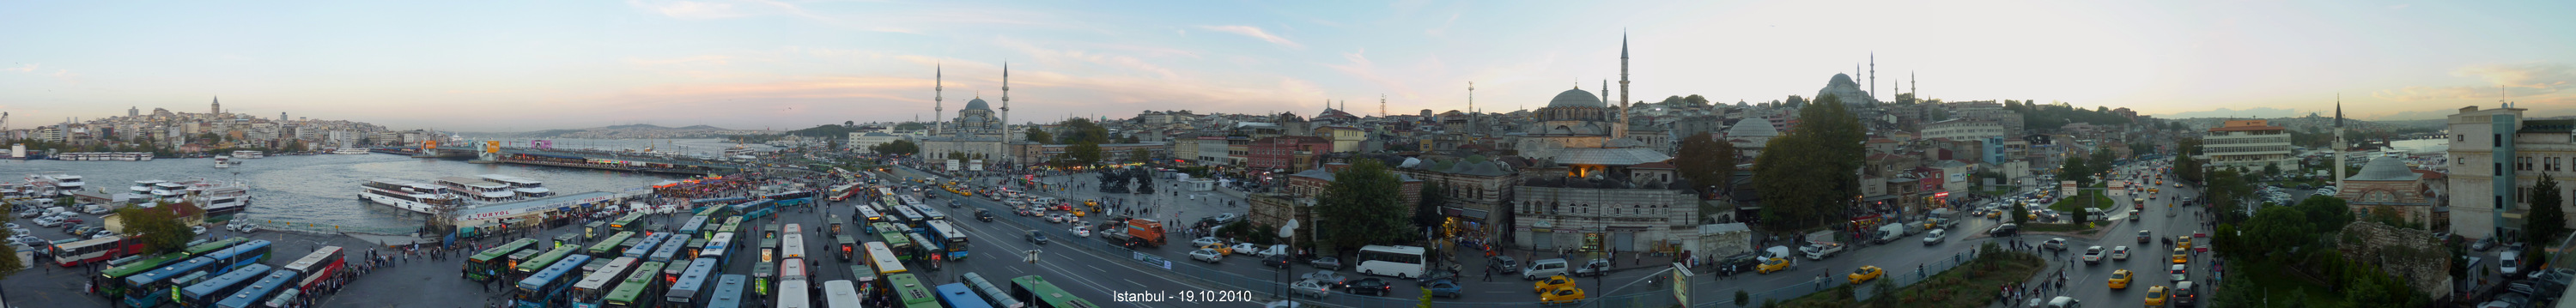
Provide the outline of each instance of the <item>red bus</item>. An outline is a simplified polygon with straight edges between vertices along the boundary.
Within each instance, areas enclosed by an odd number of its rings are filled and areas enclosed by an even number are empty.
[[[336,280],[341,274],[345,265],[344,248],[336,246],[325,246],[287,265],[281,269],[294,271],[302,275],[301,280],[296,282],[293,287],[307,293],[314,292],[315,288]]]
[[[120,236],[56,243],[47,253],[56,258],[57,265],[64,267],[71,267],[93,262],[102,262],[137,254],[143,253],[147,248],[144,242],[136,238]]]

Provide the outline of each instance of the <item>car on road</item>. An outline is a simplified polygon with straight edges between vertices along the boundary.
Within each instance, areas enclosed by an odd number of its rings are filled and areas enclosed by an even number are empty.
[[[1542,279],[1533,283],[1533,293],[1544,292],[1562,287],[1570,287],[1575,284],[1570,278],[1562,275],[1558,275]]]
[[[2017,233],[2018,229],[2017,224],[2007,223],[1999,225],[1991,230],[1989,232],[1991,237],[2005,237],[2012,236]]]
[[[2137,242],[2141,244],[2146,244],[2151,240],[2152,234],[2151,230],[2138,230]]]
[[[1339,275],[1336,271],[1325,270],[1301,275],[1301,279],[1318,281],[1328,288],[1339,288],[1344,286],[1349,281],[1346,276]]]
[[[1569,285],[1548,292],[1542,293],[1540,304],[1545,305],[1563,304],[1570,303],[1582,300],[1586,298],[1585,293],[1582,289]]]
[[[2169,272],[2171,275],[2171,281],[2187,281],[2188,279],[2187,266],[2183,264],[2175,264],[2170,266]]]
[[[1309,261],[1309,265],[1319,269],[1332,270],[1342,269],[1343,265],[1337,257],[1326,256]]]
[[[2507,250],[2500,255],[2497,263],[2501,273],[2508,276],[2516,275],[2520,274],[2520,252],[2516,250]]]
[[[1048,238],[1041,232],[1033,230],[1027,232],[1026,240],[1034,244],[1044,245],[1049,242]]]
[[[1215,251],[1221,256],[1233,254],[1234,252],[1232,248],[1221,243],[1215,244],[1202,246],[1199,248]]]
[[[1230,247],[1230,251],[1234,254],[1250,255],[1258,252],[1262,250],[1261,246],[1253,243],[1239,243]]]
[[[2067,240],[2063,238],[2052,238],[2042,243],[2042,247],[2053,250],[2058,250],[2062,251],[2067,249]]]
[[[1789,261],[1783,258],[1770,258],[1757,267],[1757,274],[1765,274],[1773,272],[1785,271],[1790,264]]]
[[[1574,268],[1571,272],[1572,275],[1577,277],[1592,276],[1600,276],[1605,275],[1613,267],[1609,259],[1594,259],[1581,266]]]
[[[1327,298],[1331,293],[1329,283],[1319,281],[1312,279],[1302,279],[1290,285],[1295,295],[1307,296],[1319,299]]]
[[[1846,276],[1851,284],[1858,284],[1879,278],[1884,275],[1884,271],[1880,268],[1875,266],[1863,266]]]
[[[1079,227],[1075,227],[1068,230],[1078,237],[1090,237],[1090,232],[1087,228]]]
[[[2151,286],[2146,295],[2144,301],[2144,305],[2151,307],[2160,307],[2166,304],[2166,298],[2167,288],[2164,286]]]
[[[1928,230],[1926,237],[1922,240],[1925,245],[1933,245],[1941,243],[1946,240],[1945,231],[1940,229]]]
[[[994,217],[989,210],[985,209],[977,209],[975,213],[975,218],[982,222],[989,222],[993,221]]]
[[[1457,298],[1461,297],[1461,287],[1455,280],[1449,279],[1441,279],[1432,281],[1424,284],[1422,288],[1430,290],[1433,297],[1440,297]]]
[[[1507,256],[1496,256],[1488,260],[1488,268],[1494,271],[1506,273],[1518,271],[1518,263],[1514,258]]]
[[[2197,296],[2195,287],[2196,283],[2189,281],[2180,281],[2174,283],[2174,287],[2170,289],[2168,296],[2175,307],[2194,307],[2197,303]]]
[[[2178,236],[2175,241],[2176,248],[2189,249],[2193,247],[2192,240],[2193,238],[2189,236]]]
[[[1566,274],[1569,270],[1569,265],[1566,260],[1559,258],[1535,260],[1522,270],[1520,274],[1524,280],[1536,280],[1543,277],[1562,275]]]
[[[1212,249],[1202,248],[1201,249],[1195,250],[1189,253],[1192,259],[1200,260],[1210,263],[1217,263],[1223,259],[1224,255]]]
[[[2099,264],[2105,256],[2106,250],[2103,246],[2091,246],[2087,248],[2086,252],[2081,255],[2081,259],[2088,264]]]
[[[1263,265],[1280,269],[1287,269],[1290,263],[1289,258],[1285,255],[1270,255],[1272,256],[1265,257],[1262,262]]]
[[[1364,294],[1378,296],[1385,296],[1391,293],[1391,285],[1381,278],[1366,278],[1350,282],[1343,287],[1345,291],[1354,294]]]
[[[2187,263],[2188,259],[2187,250],[2180,248],[2175,248],[2171,257],[2172,264],[2182,264]]]
[[[1211,236],[1195,239],[1190,243],[1194,246],[1201,247],[1212,245],[1222,244],[1224,240]]]
[[[2487,251],[2495,247],[2493,238],[2488,238],[2486,239],[2481,239],[2471,244],[2470,249],[2481,252]]]
[[[2113,272],[2107,282],[2109,288],[2114,289],[2124,289],[2133,281],[2132,272],[2128,270],[2122,269]]]
[[[2110,258],[2114,260],[2123,261],[2127,260],[2130,255],[2129,248],[2126,246],[2116,246],[2110,250]]]

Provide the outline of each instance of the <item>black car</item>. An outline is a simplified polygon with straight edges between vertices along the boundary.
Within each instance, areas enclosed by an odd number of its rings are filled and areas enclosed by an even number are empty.
[[[1344,286],[1345,291],[1354,294],[1363,294],[1377,296],[1384,296],[1391,293],[1391,285],[1379,278],[1366,278],[1350,282]]]
[[[1290,264],[1290,258],[1285,254],[1281,254],[1277,255],[1274,255],[1264,258],[1262,262],[1263,265],[1281,269],[1287,269]]]
[[[1041,245],[1049,243],[1048,237],[1038,231],[1033,230],[1027,232],[1027,240],[1032,243]]]
[[[1507,256],[1496,256],[1489,260],[1488,265],[1490,269],[1496,272],[1507,273],[1518,272],[1520,267],[1514,258]]]
[[[2005,223],[2007,224],[2002,224],[1996,227],[1990,232],[1991,236],[2000,237],[2012,236],[2017,234],[2018,226],[2015,224]]]
[[[994,217],[988,210],[984,209],[977,209],[975,213],[975,218],[980,221],[985,222],[989,222],[993,221]]]

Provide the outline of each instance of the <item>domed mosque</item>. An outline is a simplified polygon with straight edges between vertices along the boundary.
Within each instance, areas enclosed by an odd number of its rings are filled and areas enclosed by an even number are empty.
[[[1012,139],[1006,125],[1009,108],[1008,68],[1006,64],[1003,71],[1002,95],[1000,99],[1003,103],[998,117],[989,103],[979,97],[970,100],[959,112],[954,119],[934,127],[935,133],[920,139],[921,154],[930,159],[959,159],[961,164],[971,164],[979,160],[988,164],[1005,162],[1009,160],[1007,146]],[[935,85],[935,91],[944,91],[944,85]],[[935,104],[945,97],[934,97]],[[958,158],[951,154],[964,154]]]
[[[1562,91],[1534,114],[1536,123],[1527,127],[1514,147],[1522,157],[1551,160],[1565,165],[1576,174],[1585,174],[1584,170],[1600,170],[1607,166],[1626,166],[1666,161],[1672,157],[1627,137],[1627,103],[1614,107],[1606,103],[1608,91],[1606,81],[1602,92],[1597,94],[1577,88]],[[1627,102],[1627,52],[1623,38],[1621,57],[1621,102]]]

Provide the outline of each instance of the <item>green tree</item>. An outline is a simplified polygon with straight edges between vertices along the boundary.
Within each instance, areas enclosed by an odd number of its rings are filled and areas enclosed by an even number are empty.
[[[1102,149],[1098,144],[1086,142],[1084,143],[1076,143],[1066,148],[1064,152],[1060,154],[1061,159],[1060,164],[1067,166],[1084,166],[1097,164],[1101,162],[1104,154]]]
[[[2547,243],[2556,243],[2555,239],[2568,230],[2565,222],[2566,216],[2561,204],[2565,202],[2557,181],[2546,172],[2542,172],[2538,180],[2530,190],[2530,202],[2533,206],[2529,211],[2524,232],[2526,243],[2538,244]]]
[[[1865,134],[1856,118],[1841,104],[1808,104],[1800,109],[1801,126],[1766,143],[1765,153],[1755,159],[1755,187],[1765,204],[1762,214],[1768,227],[1778,230],[1796,230],[1822,226],[1843,216],[1851,196],[1857,194],[1857,175],[1865,149],[1863,143]],[[1816,101],[1836,101],[1836,96],[1823,95]]]
[[[18,259],[17,254],[13,252],[0,252],[0,280],[4,280],[9,276],[13,275],[19,271],[22,267],[26,267],[31,260],[24,260]],[[0,238],[13,238],[16,236],[13,231],[4,228],[0,228]],[[0,217],[14,217],[12,211],[7,207],[0,207]]]
[[[1737,162],[1737,156],[1732,144],[1718,140],[1712,133],[1702,132],[1684,138],[1676,152],[1674,163],[1680,177],[1689,181],[1705,192],[1706,188],[1715,187],[1722,188],[1729,184],[1728,176],[1733,173]]]
[[[1369,159],[1356,159],[1350,166],[1334,173],[1334,180],[1317,199],[1315,210],[1318,221],[1312,225],[1320,234],[1317,240],[1331,251],[1342,248],[1354,248],[1367,245],[1399,242],[1420,233],[1408,231],[1406,207],[1402,203],[1399,180],[1388,168],[1378,161]]]
[[[155,253],[179,250],[185,248],[185,244],[194,238],[195,234],[167,203],[161,203],[151,208],[127,207],[116,211],[117,218],[127,234],[141,238],[149,250]]]
[[[889,155],[904,155],[917,154],[920,150],[918,145],[907,140],[897,140],[890,142],[872,146],[868,149],[878,154]]]
[[[1134,162],[1147,162],[1153,159],[1150,154],[1150,152],[1143,148],[1131,148],[1127,153],[1127,161]]]
[[[1427,183],[1419,189],[1420,202],[1415,207],[1412,217],[1412,221],[1416,227],[1428,227],[1438,225],[1442,218],[1439,208],[1446,203],[1448,196],[1444,192],[1451,187],[1445,183]]]
[[[2027,224],[2030,216],[2028,207],[2029,205],[2023,202],[2016,202],[2011,208],[2010,219],[2017,224]]]
[[[1733,302],[1736,306],[1743,306],[1749,303],[1750,297],[1749,292],[1742,290],[1738,290],[1735,294]]]
[[[2077,156],[2068,156],[2062,163],[2058,175],[2058,179],[2062,181],[2076,181],[2079,187],[2088,187],[2093,183],[2092,175],[2098,172],[2095,170],[2090,170],[2090,166],[2083,157]],[[2065,196],[2071,198],[2076,196]]]
[[[1063,135],[1054,136],[1057,142],[1061,144],[1098,143],[1114,143],[1105,128],[1085,118],[1073,118],[1059,122]]]
[[[2264,166],[2262,170],[2262,174],[2266,176],[2277,176],[2281,175],[2282,170],[2277,162],[2272,163],[2268,163]]]
[[[2087,165],[2089,171],[2097,172],[2112,171],[2118,158],[2115,154],[2106,147],[2098,147],[2086,161]]]
[[[1046,131],[1037,127],[1030,127],[1024,134],[1025,140],[1041,144],[1053,144],[1054,136]]]

